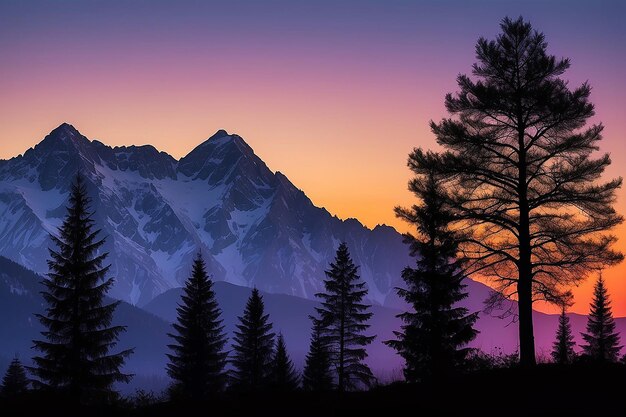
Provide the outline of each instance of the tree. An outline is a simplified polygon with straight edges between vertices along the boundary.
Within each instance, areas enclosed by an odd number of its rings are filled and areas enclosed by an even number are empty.
[[[331,370],[330,352],[322,334],[322,326],[319,320],[312,317],[313,325],[309,350],[306,357],[305,366],[303,372],[303,388],[306,391],[321,392],[331,391],[333,387],[333,378]]]
[[[505,17],[501,24],[502,33],[492,42],[480,37],[476,47],[477,62],[473,67],[474,78],[461,74],[457,80],[460,91],[456,95],[448,94],[444,102],[448,111],[457,118],[444,119],[439,123],[431,122],[431,128],[444,152],[435,155],[416,148],[411,156],[410,165],[415,172],[422,173],[434,170],[446,178],[446,203],[455,220],[451,227],[469,232],[460,247],[463,257],[470,259],[466,273],[489,280],[506,297],[518,299],[520,362],[524,367],[536,364],[532,317],[533,301],[544,300],[560,304],[569,287],[584,280],[590,272],[620,262],[624,256],[611,248],[616,238],[606,232],[624,220],[613,208],[616,190],[622,185],[621,177],[605,183],[598,180],[611,161],[607,154],[595,159],[591,155],[597,150],[603,128],[601,124],[585,127],[587,120],[594,115],[594,106],[589,100],[591,88],[587,83],[572,90],[561,77],[570,66],[569,60],[548,55],[546,39],[521,18],[514,20]]]
[[[582,346],[583,354],[587,357],[595,361],[602,362],[616,362],[621,349],[619,333],[615,331],[615,323],[612,315],[610,299],[602,277],[599,277],[594,288],[594,294],[591,305],[586,329],[588,333],[581,333],[586,344]]]
[[[287,353],[283,335],[279,332],[276,343],[276,347],[274,350],[274,355],[272,359],[269,377],[270,385],[274,391],[285,392],[293,391],[297,390],[299,383],[299,377],[290,358]]]
[[[566,314],[566,310],[563,306],[559,321],[556,337],[551,355],[554,362],[560,365],[571,364],[575,356],[574,348],[575,344],[572,332],[569,318]]]
[[[15,357],[10,364],[3,378],[0,393],[7,398],[15,397],[28,391],[29,382],[25,372],[25,370],[19,359]]]
[[[367,292],[364,282],[361,282],[355,266],[351,258],[346,243],[341,243],[336,253],[335,261],[330,263],[330,268],[326,273],[327,278],[324,282],[325,292],[315,295],[322,299],[321,306],[316,309],[320,317],[323,337],[331,352],[331,360],[337,372],[337,388],[340,392],[357,387],[359,383],[369,386],[374,378],[368,366],[362,362],[368,356],[364,347],[372,342],[375,336],[366,336],[361,334],[370,327],[365,322],[371,318],[372,313],[368,311],[371,306],[361,303]]]
[[[99,252],[106,239],[98,239],[99,230],[93,230],[94,222],[89,207],[90,202],[83,178],[78,174],[71,187],[68,211],[57,236],[50,236],[58,250],[50,249],[49,271],[48,278],[43,281],[46,290],[42,294],[47,306],[45,313],[36,315],[45,329],[42,334],[46,340],[34,340],[34,348],[43,354],[33,358],[35,365],[31,370],[38,379],[33,382],[36,386],[55,390],[67,394],[76,402],[112,399],[115,395],[112,386],[114,382],[128,382],[132,377],[119,370],[133,350],[129,349],[116,353],[108,353],[116,344],[120,333],[125,330],[125,326],[111,326],[112,316],[120,301],[105,304],[105,295],[114,283],[113,278],[105,278],[110,266],[102,266],[108,254]]]
[[[187,398],[198,400],[212,393],[220,391],[224,388],[226,381],[226,374],[224,370],[227,354],[224,350],[226,338],[220,317],[221,311],[216,300],[213,288],[213,281],[208,276],[202,256],[199,252],[194,261],[191,276],[187,281],[181,298],[182,302],[177,309],[178,314],[177,323],[172,324],[176,334],[167,334],[177,342],[167,346],[174,352],[167,355],[169,359],[168,373],[176,383],[173,392]]]
[[[406,267],[401,274],[407,288],[397,288],[398,295],[411,305],[413,310],[397,315],[405,322],[400,331],[394,331],[397,340],[384,342],[398,351],[405,361],[404,375],[407,381],[413,382],[426,379],[442,380],[455,368],[463,364],[470,349],[466,346],[479,333],[472,328],[478,317],[478,313],[468,314],[468,309],[457,305],[469,295],[465,291],[464,259],[458,258],[459,234],[449,229],[449,224],[453,218],[447,209],[441,196],[442,191],[439,179],[433,171],[425,175],[418,174],[410,183],[410,189],[421,201],[421,205],[415,205],[409,209],[396,207],[396,215],[417,228],[417,236],[405,233],[405,240],[410,246],[411,255],[417,258],[416,268]]]
[[[239,322],[234,338],[234,356],[232,363],[234,367],[233,376],[233,384],[234,388],[245,391],[258,391],[267,386],[270,366],[273,352],[274,334],[271,330],[273,326],[269,321],[269,315],[264,313],[264,302],[259,292],[255,287],[247,302],[243,316],[239,317]]]

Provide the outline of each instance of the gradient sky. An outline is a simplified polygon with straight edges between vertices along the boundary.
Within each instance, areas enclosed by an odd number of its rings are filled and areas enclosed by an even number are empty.
[[[610,152],[614,161],[605,178],[625,175],[626,76],[626,1],[366,1],[136,1],[0,1],[0,159],[18,155],[35,144],[61,122],[69,122],[90,138],[97,138],[110,145],[151,144],[179,158],[220,128],[244,137],[271,169],[283,172],[318,205],[343,218],[356,217],[369,227],[384,223],[407,230],[393,215],[393,207],[414,202],[405,185],[410,177],[405,158],[414,146],[438,149],[427,123],[445,116],[444,94],[456,90],[456,74],[469,72],[474,61],[474,46],[478,36],[495,37],[501,18],[523,16],[547,36],[550,53],[571,58],[573,66],[566,76],[574,86],[589,79],[598,120],[607,125],[601,151]],[[626,264],[605,271],[616,315],[626,316]],[[589,281],[576,290],[575,312],[587,313],[593,281]],[[626,252],[626,225],[618,228],[619,247]],[[620,190],[617,209],[626,214],[626,190]]]

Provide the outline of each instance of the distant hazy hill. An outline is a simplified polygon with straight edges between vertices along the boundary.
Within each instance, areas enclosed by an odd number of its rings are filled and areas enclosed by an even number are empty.
[[[283,332],[289,352],[293,357],[295,363],[299,368],[303,365],[305,356],[308,350],[311,324],[308,317],[315,314],[316,302],[298,297],[279,294],[274,294],[262,292],[266,309],[274,326],[274,332]],[[376,339],[368,348],[369,357],[368,361],[374,370],[384,377],[390,377],[393,371],[401,368],[402,362],[392,349],[381,343],[393,337],[392,331],[398,327],[399,323],[395,316],[400,311],[378,306],[372,306],[373,316],[369,333],[378,335]],[[231,336],[238,321],[238,316],[242,315],[247,300],[251,292],[249,288],[238,286],[224,282],[216,282],[214,287],[217,298],[223,311],[223,318],[226,332]],[[158,296],[144,307],[149,312],[171,322],[177,318],[175,309],[180,300],[182,289],[178,288],[168,291]]]
[[[297,364],[302,364],[308,347],[310,332],[310,322],[308,316],[314,313],[315,301],[292,296],[263,293],[266,309],[274,324],[274,330],[284,332],[287,345]],[[394,338],[393,331],[400,328],[401,322],[396,316],[400,310],[379,306],[372,306],[373,316],[369,332],[378,336],[368,348],[369,357],[367,361],[378,376],[386,379],[401,376],[402,361],[396,354],[394,350],[384,345],[383,341]],[[511,318],[505,319],[482,313],[475,326],[481,332],[471,345],[489,353],[512,353],[518,349],[517,323],[513,323]],[[225,282],[215,282],[216,295],[223,310],[224,323],[229,334],[233,331],[238,317],[242,314],[245,303],[250,294],[250,289],[233,285]],[[549,357],[552,347],[558,322],[558,316],[534,312],[536,346],[539,355]],[[170,322],[176,319],[176,308],[183,290],[179,288],[170,290],[158,296],[144,307],[148,311]],[[587,317],[582,315],[569,314],[577,343],[582,343],[580,333],[585,329]],[[626,345],[626,318],[617,318],[617,329],[623,333]],[[489,289],[476,283],[472,288],[481,292],[473,296],[477,298],[486,296]]]
[[[29,363],[31,358],[36,352],[31,349],[33,339],[40,339],[42,328],[34,314],[44,312],[43,300],[39,293],[43,288],[40,283],[42,277],[3,257],[0,257],[0,378],[9,362],[17,354],[25,363]],[[116,310],[113,325],[127,325],[127,331],[121,334],[119,343],[116,349],[122,350],[134,346],[135,352],[127,361],[124,371],[139,374],[133,386],[140,384],[152,384],[145,378],[156,375],[164,377],[164,368],[166,345],[169,341],[166,335],[170,330],[170,325],[165,320],[123,301]],[[163,381],[157,383],[162,386]]]
[[[141,309],[123,302],[116,311],[114,323],[128,326],[128,330],[121,337],[119,348],[135,347],[135,353],[130,358],[124,370],[138,374],[131,386],[121,386],[126,393],[137,387],[160,389],[168,383],[165,372],[167,344],[172,342],[166,335],[171,329],[170,324],[176,317],[176,310],[182,290],[176,288],[164,292]],[[33,314],[43,311],[42,299],[39,294],[41,277],[8,259],[0,257],[0,373],[4,372],[9,360],[17,353],[27,364],[34,353],[31,349],[33,339],[38,338],[41,327]],[[289,351],[298,367],[302,366],[309,342],[310,330],[309,315],[314,313],[315,301],[292,296],[262,292],[266,307],[276,332],[280,331],[284,334]],[[401,377],[402,360],[382,342],[393,337],[393,331],[399,329],[400,323],[395,316],[399,310],[374,305],[370,333],[378,336],[368,348],[368,361],[378,377],[386,381]],[[489,353],[497,349],[507,352],[515,351],[517,344],[517,326],[501,319],[482,314],[476,326],[481,332],[473,345]],[[238,318],[242,313],[251,289],[223,282],[215,282],[215,288],[229,340]],[[549,354],[559,316],[535,313],[536,340],[539,353]],[[583,331],[586,323],[586,316],[570,315],[575,335],[580,343],[579,332]],[[626,318],[618,318],[617,329],[626,335]],[[476,296],[483,296],[488,290],[483,287],[483,293]]]

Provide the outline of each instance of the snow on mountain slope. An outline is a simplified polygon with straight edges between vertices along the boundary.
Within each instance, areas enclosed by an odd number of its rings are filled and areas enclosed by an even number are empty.
[[[368,287],[372,301],[379,304],[397,305],[394,287],[400,284],[400,270],[411,262],[400,235],[391,227],[379,226],[370,230],[354,219],[343,221],[315,205],[280,172],[273,173],[241,137],[221,130],[178,161],[151,146],[109,147],[96,140],[90,141],[69,124],[62,124],[24,154],[0,163],[0,254],[41,273],[47,273],[47,249],[50,245],[49,233],[55,233],[64,215],[69,186],[78,170],[85,176],[98,226],[108,238],[105,249],[110,252],[111,273],[117,280],[111,295],[141,306],[167,289],[180,286],[185,278],[192,258],[201,249],[215,279],[246,286],[255,286],[268,292],[288,294],[311,298],[320,290],[325,271],[340,241],[346,241]]]

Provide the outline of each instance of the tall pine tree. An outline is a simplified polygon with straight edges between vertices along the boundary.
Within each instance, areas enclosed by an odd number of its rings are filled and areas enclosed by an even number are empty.
[[[116,395],[112,387],[115,382],[128,382],[132,376],[119,371],[126,358],[132,353],[132,349],[116,353],[109,353],[117,342],[119,334],[125,330],[125,326],[110,326],[114,311],[120,301],[105,305],[105,295],[114,283],[113,278],[105,278],[110,266],[102,266],[108,254],[98,252],[106,240],[97,238],[101,230],[93,230],[94,222],[89,208],[90,200],[82,177],[77,175],[70,192],[68,212],[59,231],[59,236],[50,236],[58,250],[50,249],[49,278],[43,281],[46,289],[42,294],[47,306],[45,314],[36,315],[46,330],[42,332],[45,340],[34,340],[34,348],[43,354],[33,358],[35,365],[31,370],[38,379],[34,383],[38,386],[55,390],[68,395],[76,402],[112,399]]]
[[[423,175],[418,175],[410,182],[410,189],[421,201],[421,205],[415,205],[410,209],[396,208],[396,212],[399,217],[413,224],[417,230],[417,237],[407,233],[404,240],[410,245],[411,255],[417,258],[416,268],[406,267],[401,274],[407,288],[397,288],[398,293],[414,310],[397,315],[405,323],[400,331],[394,332],[398,340],[384,342],[397,350],[405,360],[404,374],[407,381],[430,379],[440,380],[464,361],[469,350],[466,345],[476,337],[477,331],[472,328],[479,313],[468,314],[468,309],[458,306],[459,302],[467,297],[464,283],[464,259],[458,257],[459,236],[449,228],[451,214],[445,209],[442,196],[443,191],[435,174],[431,171]]]
[[[320,321],[312,317],[313,325],[309,350],[306,357],[305,366],[303,372],[303,389],[306,391],[323,392],[332,390],[333,386],[333,377],[331,369],[330,353],[328,347],[322,334],[322,327]]]
[[[264,313],[264,302],[259,292],[255,287],[247,302],[243,316],[239,317],[239,323],[234,334],[234,355],[232,362],[234,368],[232,378],[233,388],[243,391],[259,391],[267,387],[275,334],[271,331],[273,326],[269,321],[269,315]]]
[[[366,322],[371,318],[372,313],[368,311],[370,306],[361,302],[367,292],[364,282],[360,281],[356,266],[351,259],[346,243],[341,243],[337,251],[335,259],[326,273],[327,278],[324,282],[325,292],[315,295],[322,299],[321,307],[316,308],[321,320],[324,340],[330,348],[331,354],[331,360],[337,372],[337,388],[339,392],[357,388],[361,384],[369,386],[374,379],[371,369],[362,361],[367,357],[365,346],[371,343],[375,336],[367,336],[362,334],[370,327]]]
[[[299,377],[291,360],[288,355],[282,333],[279,333],[277,338],[269,376],[269,382],[272,390],[280,392],[287,392],[294,391],[298,388],[299,382]]]
[[[594,288],[594,294],[590,308],[587,325],[587,333],[583,333],[582,335],[586,343],[582,346],[584,355],[593,361],[604,362],[616,362],[621,348],[619,344],[620,339],[619,334],[615,330],[615,323],[612,314],[608,291],[605,286],[603,278],[599,277]]]
[[[469,235],[460,248],[472,264],[465,273],[490,280],[500,293],[517,301],[518,312],[520,364],[526,368],[536,365],[533,320],[533,302],[542,300],[560,304],[570,287],[583,281],[589,273],[621,261],[624,256],[612,247],[617,238],[608,232],[624,220],[612,207],[622,179],[602,181],[600,176],[611,161],[608,155],[595,155],[603,130],[602,124],[586,126],[594,115],[594,107],[590,100],[591,87],[586,83],[572,89],[565,75],[571,61],[550,55],[545,37],[520,17],[516,19],[505,18],[501,24],[501,32],[492,41],[481,37],[476,44],[476,59],[471,75],[458,75],[458,93],[446,95],[445,104],[451,116],[430,126],[444,152],[433,158],[417,148],[411,156],[411,163],[418,169],[435,169],[445,176],[449,193],[448,204],[454,215],[454,228],[463,228]]]
[[[29,382],[25,372],[24,368],[19,359],[15,357],[10,364],[3,378],[1,387],[0,388],[0,394],[6,398],[12,398],[28,391]]]
[[[559,321],[556,337],[551,355],[554,362],[561,365],[564,365],[572,363],[575,357],[574,347],[575,343],[572,332],[569,318],[566,314],[566,310],[563,306]]]
[[[182,303],[177,308],[178,315],[177,323],[173,324],[175,334],[167,334],[177,342],[168,346],[174,353],[168,354],[169,362],[167,366],[168,374],[176,381],[171,394],[195,400],[201,399],[211,393],[220,391],[224,388],[226,381],[226,374],[224,370],[227,354],[224,350],[226,338],[220,317],[221,311],[216,300],[212,281],[207,274],[205,264],[199,252],[194,261],[191,276],[187,281],[181,299]]]

